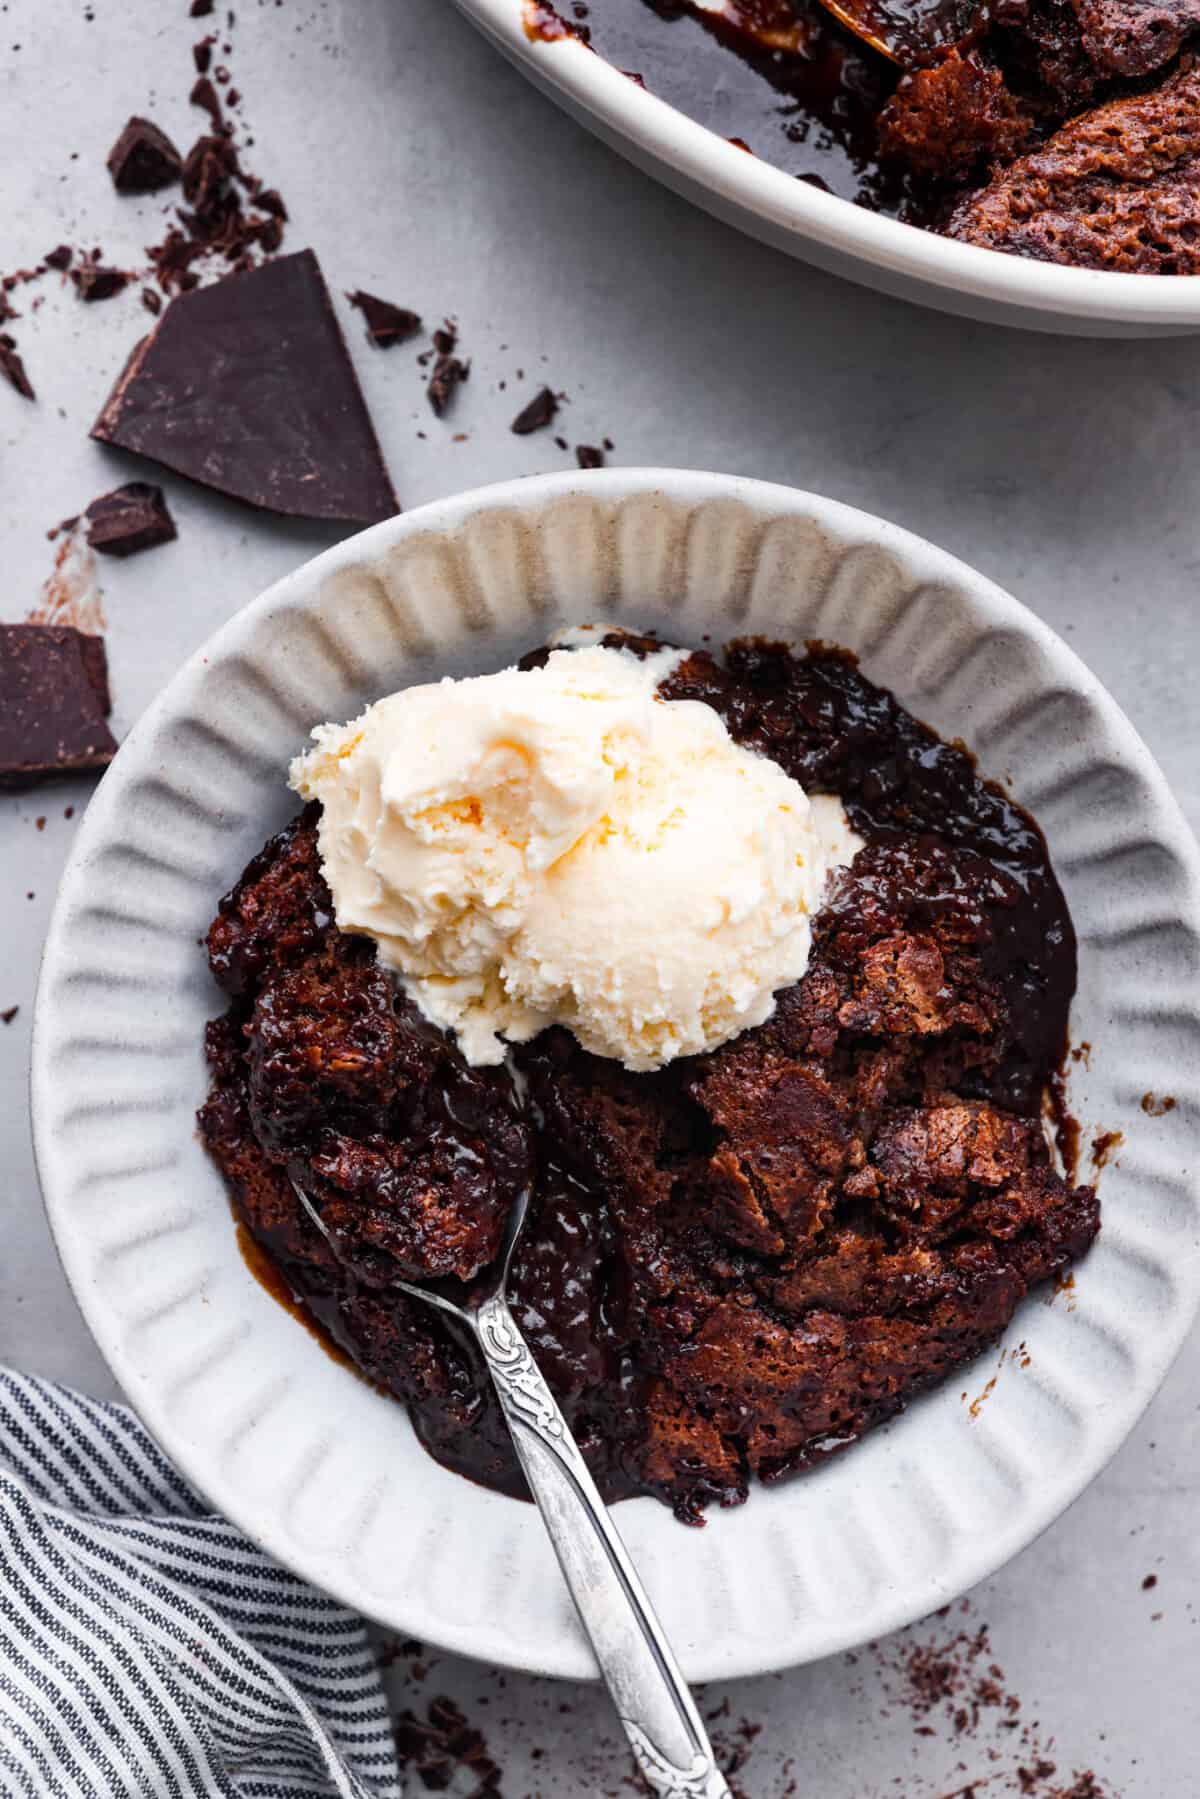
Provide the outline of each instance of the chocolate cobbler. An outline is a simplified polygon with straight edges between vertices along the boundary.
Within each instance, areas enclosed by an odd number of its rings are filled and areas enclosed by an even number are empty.
[[[486,1373],[455,1322],[396,1291],[396,1278],[467,1282],[495,1256],[513,1194],[532,1184],[532,1215],[512,1276],[514,1310],[607,1497],[653,1493],[693,1523],[709,1504],[743,1501],[751,1476],[774,1482],[843,1448],[996,1340],[1025,1294],[1084,1252],[1100,1226],[1096,1194],[1057,1172],[1043,1125],[1044,1100],[1063,1057],[1077,962],[1072,924],[1038,826],[957,747],[939,739],[841,653],[814,646],[805,656],[755,639],[685,656],[659,691],[716,709],[736,743],[770,757],[810,793],[839,796],[864,847],[829,879],[805,976],[780,994],[770,1018],[718,1047],[643,1073],[587,1052],[558,1025],[509,1050],[507,1066],[468,1066],[452,1038],[423,1019],[366,938],[338,931],[318,849],[315,803],[265,846],[221,905],[207,937],[211,967],[229,1008],[207,1031],[213,1084],[200,1123],[240,1220],[311,1318],[375,1383],[406,1404],[423,1445],[443,1464],[508,1493],[523,1487]],[[296,1197],[294,1178],[327,1225],[323,1235]],[[653,641],[621,638],[622,647],[649,654]]]
[[[846,29],[833,14],[857,10],[864,0],[597,0],[555,10],[531,0],[527,12],[531,36],[578,32],[600,54],[685,113],[798,177],[868,207],[967,242],[1035,259],[1115,271],[1182,274],[1200,273],[1200,75],[1190,47],[1200,25],[1200,0],[910,0],[882,0],[892,20],[912,20],[893,62]]]

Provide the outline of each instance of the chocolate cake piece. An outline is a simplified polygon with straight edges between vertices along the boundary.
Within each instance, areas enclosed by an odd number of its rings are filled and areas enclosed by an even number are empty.
[[[398,508],[380,448],[315,255],[308,249],[178,296],[133,352],[92,430],[94,438],[151,458],[184,475],[255,506],[280,513],[366,524],[393,515]]]
[[[995,173],[989,184],[957,205],[945,229],[957,240],[1036,259],[1096,269],[1149,274],[1200,274],[1200,70],[1189,60],[1162,87],[1111,101],[1065,124],[1045,145]]]
[[[1188,36],[1200,26],[1200,0],[1076,0],[1084,49],[1098,69],[1109,75],[1130,79],[1142,77],[1165,66],[1178,54]]]
[[[93,549],[106,554],[125,557],[175,539],[177,533],[160,487],[151,483],[131,482],[97,498],[86,509],[87,541]]]
[[[0,624],[0,786],[25,787],[50,777],[108,766],[118,748],[105,720],[111,710],[104,640],[67,626],[35,624]]]
[[[983,64],[976,56],[953,53],[931,67],[905,73],[878,117],[880,158],[897,160],[933,179],[959,183],[973,176],[981,165],[1011,159],[1028,139],[1033,120],[1009,91],[999,69]]]
[[[240,880],[222,900],[205,940],[212,976],[225,993],[236,999],[253,993],[269,969],[293,966],[317,947],[333,923],[333,900],[322,875],[317,840],[318,807],[314,802],[266,845],[245,869]]]
[[[239,1028],[238,1103],[266,1160],[300,1183],[361,1285],[386,1288],[399,1275],[468,1278],[496,1254],[511,1201],[530,1176],[526,1131],[517,1118],[508,1077],[500,1071],[471,1070],[444,1037],[423,1023],[376,960],[371,942],[337,933],[316,852],[312,809],[255,859],[208,934],[210,963],[225,987],[247,997]],[[228,1049],[218,1042],[218,1064]]]
[[[106,159],[117,192],[138,194],[158,191],[180,179],[182,165],[180,154],[165,133],[150,120],[134,114],[127,123]]]
[[[1038,827],[955,746],[941,742],[842,655],[752,642],[687,657],[663,692],[715,706],[739,743],[765,749],[812,791],[838,793],[866,844],[832,883],[815,921],[811,964],[761,1027],[648,1075],[591,1055],[559,1027],[512,1049],[523,1100],[504,1071],[468,1068],[449,1039],[419,1018],[365,941],[338,933],[318,856],[315,805],[263,849],[221,907],[208,935],[211,965],[232,1006],[207,1035],[214,1082],[200,1125],[245,1223],[308,1309],[366,1373],[408,1405],[420,1438],[444,1464],[509,1493],[524,1489],[483,1364],[450,1325],[397,1290],[397,1277],[468,1278],[495,1249],[512,1194],[532,1179],[530,1218],[513,1266],[509,1297],[605,1495],[653,1492],[688,1520],[837,1451],[996,1340],[1024,1295],[1084,1251],[1099,1227],[1097,1197],[1053,1168],[1039,1112],[1046,1081],[1063,1056],[1076,959],[1071,923]],[[323,1237],[294,1192],[293,1179],[321,1213]],[[626,649],[647,655],[657,640],[616,635]]]
[[[990,52],[1003,69],[1009,88],[1019,93],[1043,130],[1054,130],[1067,115],[1082,111],[1102,96],[1106,78],[1085,50],[1079,14],[1073,0],[997,0],[987,41]]]

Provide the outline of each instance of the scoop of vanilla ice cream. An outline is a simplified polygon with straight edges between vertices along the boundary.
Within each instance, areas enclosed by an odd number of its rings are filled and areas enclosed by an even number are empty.
[[[802,977],[810,954],[812,920],[830,868],[849,861],[859,846],[838,800],[809,796],[775,762],[735,745],[719,715],[701,702],[660,700],[656,688],[683,655],[669,650],[641,659],[626,650],[595,645],[553,651],[543,667],[410,688],[380,701],[349,725],[317,727],[314,748],[292,763],[290,784],[322,807],[318,842],[340,929],[369,934],[424,1016],[456,1034],[468,1062],[502,1061],[505,1041],[525,1041],[554,1022],[567,1026],[587,1049],[641,1071],[714,1047],[770,1016],[776,992]]]

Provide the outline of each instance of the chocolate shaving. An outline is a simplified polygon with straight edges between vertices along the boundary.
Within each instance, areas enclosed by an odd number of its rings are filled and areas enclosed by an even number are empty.
[[[117,192],[138,194],[157,191],[179,180],[181,169],[180,154],[168,137],[150,120],[135,115],[129,119],[107,158],[107,164]]]
[[[543,386],[525,406],[512,421],[511,430],[515,435],[528,435],[549,425],[557,414],[559,403],[551,388]]]
[[[410,338],[420,332],[422,324],[420,314],[370,294],[360,289],[346,295],[350,304],[363,313],[369,340],[379,347],[386,348]],[[264,204],[261,195],[258,204]]]
[[[94,500],[86,509],[88,543],[98,552],[125,557],[172,540],[178,535],[160,487],[151,483],[131,482]]]
[[[189,96],[190,102],[208,112],[215,131],[221,131],[224,127],[224,117],[219,96],[213,83],[206,74],[202,74],[194,84]]]
[[[31,401],[35,400],[36,396],[13,337],[7,333],[0,333],[0,371],[16,391],[23,397]]]
[[[440,418],[444,416],[458,386],[469,378],[470,365],[444,350],[436,358],[427,388],[429,402],[436,416]]]
[[[0,1022],[6,1026],[12,1023],[17,1016],[20,1009],[18,1005],[14,1005],[0,1012]]]
[[[584,470],[601,468],[605,466],[605,452],[600,447],[583,444],[578,444],[575,450],[576,457],[579,467]]]

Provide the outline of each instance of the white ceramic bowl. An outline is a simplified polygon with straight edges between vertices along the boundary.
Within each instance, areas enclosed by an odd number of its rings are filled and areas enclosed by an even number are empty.
[[[795,178],[728,142],[633,82],[577,40],[533,41],[525,30],[525,0],[455,0],[458,5],[535,84],[630,161],[723,220],[796,257],[899,298],[985,321],[1078,335],[1149,336],[1200,331],[1200,277],[1120,274],[1056,266],[966,245],[871,212]],[[570,5],[564,0],[559,9],[570,18]]]
[[[609,471],[526,480],[443,501],[370,529],[305,566],[242,611],[187,664],[132,731],[84,818],[51,922],[38,998],[33,1057],[34,1140],[53,1229],[78,1302],[125,1392],[172,1458],[218,1508],[282,1561],[380,1621],[450,1649],[533,1670],[586,1677],[593,1669],[534,1510],[447,1474],[420,1450],[403,1411],[334,1362],[253,1280],[240,1258],[222,1184],[198,1144],[192,1118],[205,1090],[201,1028],[220,1007],[198,943],[219,896],[293,807],[283,770],[314,720],[349,717],[368,700],[409,681],[500,666],[562,624],[607,616],[687,641],[752,632],[840,642],[943,734],[963,737],[1041,818],[1082,939],[1075,1034],[1094,1048],[1072,1074],[1072,1098],[1087,1126],[1125,1132],[1119,1163],[1103,1173],[1104,1229],[1069,1295],[1030,1297],[1005,1338],[1023,1357],[990,1354],[842,1457],[690,1532],[649,1498],[622,1505],[620,1523],[693,1679],[777,1669],[849,1646],[929,1612],[994,1570],[1057,1516],[1121,1442],[1158,1384],[1194,1312],[1200,1279],[1196,1129],[1200,1090],[1200,891],[1195,846],[1151,758],[1117,708],[1075,656],[1021,605],[954,559],[896,528],[813,495],[721,476],[663,471]],[[1169,1116],[1149,1118],[1138,1103],[1147,1090],[1179,1099]]]

